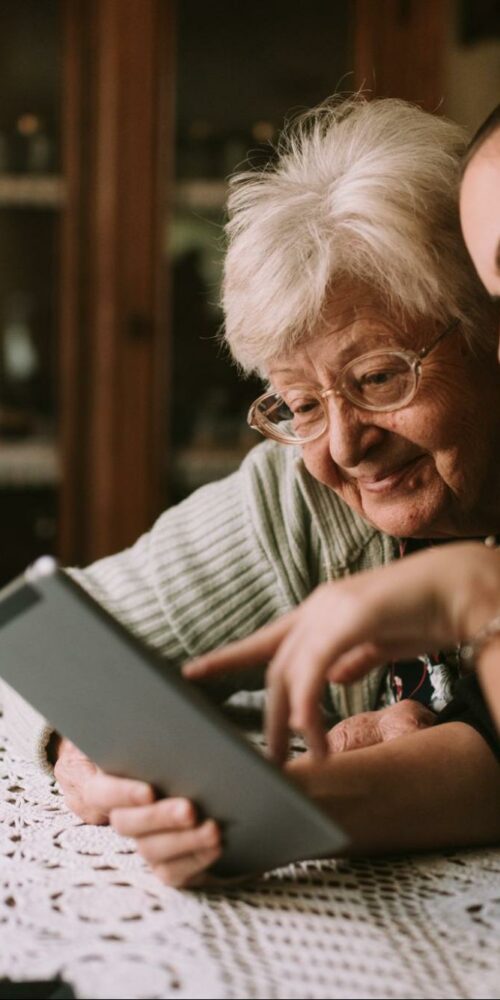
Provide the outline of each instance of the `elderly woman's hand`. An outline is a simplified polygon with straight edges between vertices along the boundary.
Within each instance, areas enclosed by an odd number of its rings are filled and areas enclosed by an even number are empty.
[[[267,733],[271,753],[278,760],[284,760],[287,744],[287,724],[304,735],[314,753],[321,755],[328,749],[319,704],[326,679],[342,683],[350,683],[360,678],[372,668],[392,660],[449,647],[470,638],[498,610],[500,603],[500,559],[497,552],[477,543],[465,543],[430,550],[407,558],[380,569],[371,570],[343,580],[322,585],[297,609],[251,636],[200,658],[185,666],[184,674],[193,680],[221,672],[248,667],[271,660],[267,675],[268,690]]]
[[[436,720],[436,715],[422,704],[409,698],[397,703],[375,711],[363,712],[341,721],[327,733],[327,746],[329,752],[337,753],[360,749],[396,739],[433,725]]]
[[[87,823],[98,824],[110,823],[118,834],[135,839],[138,852],[150,865],[162,882],[173,887],[194,887],[211,881],[206,871],[220,856],[222,851],[220,830],[214,820],[198,821],[194,806],[189,800],[181,798],[168,798],[155,801],[154,790],[144,782],[107,775],[66,739],[62,739],[58,746],[54,772],[69,808]]]

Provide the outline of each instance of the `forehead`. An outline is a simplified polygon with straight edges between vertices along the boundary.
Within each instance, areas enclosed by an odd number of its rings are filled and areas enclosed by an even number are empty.
[[[465,172],[461,187],[460,198],[460,211],[463,235],[477,272],[487,289],[493,294],[498,294],[500,287],[500,129],[478,152],[471,161]]]
[[[310,374],[327,370],[336,371],[353,358],[372,350],[388,348],[415,348],[423,346],[419,328],[388,317],[376,304],[365,304],[340,311],[331,308],[325,315],[319,328],[306,340],[285,355],[276,358],[269,366],[269,375],[273,377],[277,376],[290,377]]]

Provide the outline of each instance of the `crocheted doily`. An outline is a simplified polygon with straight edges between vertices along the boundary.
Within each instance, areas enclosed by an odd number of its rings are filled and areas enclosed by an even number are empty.
[[[286,867],[256,882],[225,892],[186,892],[163,887],[134,852],[132,842],[122,840],[109,828],[86,826],[68,813],[53,782],[8,752],[0,723],[0,975],[16,979],[43,979],[62,975],[82,998],[316,998],[500,998],[500,850],[483,850],[395,859],[306,863]]]

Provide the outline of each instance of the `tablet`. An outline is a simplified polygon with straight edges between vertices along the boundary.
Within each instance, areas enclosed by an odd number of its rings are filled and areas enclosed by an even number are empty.
[[[43,557],[0,593],[0,676],[106,772],[150,782],[160,794],[188,797],[197,805],[201,816],[215,817],[223,831],[224,853],[212,870],[224,877],[264,871],[301,859],[329,856],[339,851],[348,841],[337,825],[314,805],[276,766],[262,756],[206,696],[110,615],[49,557]]]

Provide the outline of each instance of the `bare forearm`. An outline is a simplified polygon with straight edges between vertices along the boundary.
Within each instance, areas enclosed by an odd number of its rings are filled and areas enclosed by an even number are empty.
[[[469,725],[453,722],[374,746],[333,756],[323,762],[312,762],[310,758],[297,761],[290,766],[290,772],[313,798],[339,822],[351,837],[350,854],[381,853],[460,846],[468,846],[500,842],[500,766],[482,737]]]

